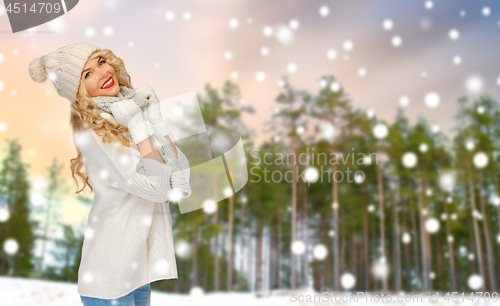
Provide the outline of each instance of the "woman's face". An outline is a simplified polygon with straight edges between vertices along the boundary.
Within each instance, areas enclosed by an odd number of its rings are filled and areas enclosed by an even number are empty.
[[[105,59],[99,56],[88,60],[85,65],[82,72],[81,79],[83,82],[89,95],[92,97],[103,96],[117,96],[120,90],[116,74],[114,68],[110,64],[106,63]]]

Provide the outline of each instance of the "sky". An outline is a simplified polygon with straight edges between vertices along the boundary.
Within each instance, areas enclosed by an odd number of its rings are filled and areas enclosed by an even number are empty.
[[[150,85],[161,100],[192,91],[204,95],[204,85],[209,84],[220,89],[226,80],[231,80],[240,86],[244,104],[253,106],[257,113],[244,115],[243,120],[256,134],[256,145],[270,139],[273,135],[264,131],[264,123],[270,120],[276,106],[275,100],[280,91],[279,80],[286,75],[294,88],[307,90],[314,94],[318,93],[320,80],[325,75],[334,75],[351,99],[353,106],[374,112],[377,117],[392,123],[399,107],[403,108],[411,123],[415,123],[419,116],[427,119],[430,124],[450,135],[458,96],[474,98],[483,93],[499,97],[500,2],[492,0],[440,0],[434,1],[412,0],[401,1],[391,0],[329,0],[174,0],[170,1],[94,0],[82,1],[68,13],[52,21],[18,33],[12,33],[7,14],[0,0],[0,158],[4,157],[5,139],[18,138],[23,148],[23,159],[29,166],[29,180],[47,176],[47,168],[55,156],[64,166],[62,175],[72,193],[76,186],[71,178],[70,159],[77,156],[69,123],[70,107],[69,101],[59,96],[51,82],[36,83],[29,76],[28,65],[32,60],[67,45],[84,42],[111,50],[124,61],[134,87],[144,84]],[[63,201],[63,220],[76,224],[86,219],[89,208],[77,203],[69,194]],[[305,126],[307,133],[314,133],[314,126]],[[438,99],[425,99],[437,95]]]

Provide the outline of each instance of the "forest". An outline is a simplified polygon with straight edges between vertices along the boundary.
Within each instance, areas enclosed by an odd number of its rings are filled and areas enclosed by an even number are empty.
[[[474,99],[457,97],[452,134],[448,135],[421,117],[412,125],[401,106],[390,123],[380,119],[373,110],[356,108],[348,92],[333,75],[325,75],[319,79],[317,93],[297,88],[284,76],[279,83],[279,94],[269,103],[275,108],[265,127],[266,140],[256,147],[255,132],[246,125],[242,117],[256,113],[252,106],[242,103],[242,93],[235,83],[227,80],[220,89],[207,84],[197,97],[207,129],[233,129],[242,136],[247,160],[248,182],[242,190],[218,203],[215,211],[195,210],[184,215],[171,203],[178,278],[153,282],[152,289],[170,292],[187,293],[197,286],[205,291],[260,291],[303,288],[318,291],[362,291],[407,292],[445,291],[466,292],[474,291],[493,292],[500,290],[500,189],[497,166],[500,150],[500,104],[486,93]],[[58,162],[55,158],[46,175],[49,184],[43,194],[45,205],[37,205],[27,178],[28,165],[21,160],[22,148],[15,138],[1,145],[7,153],[0,167],[0,275],[7,276],[76,282],[85,228],[59,221],[57,211],[69,194],[90,207],[93,195],[84,196],[66,188],[61,176],[62,169],[70,166],[69,161]],[[35,240],[43,241],[42,256],[35,256]],[[44,263],[48,252],[59,262],[57,266]],[[32,220],[33,212],[45,214],[44,222]],[[60,229],[52,235],[47,229],[55,225]]]

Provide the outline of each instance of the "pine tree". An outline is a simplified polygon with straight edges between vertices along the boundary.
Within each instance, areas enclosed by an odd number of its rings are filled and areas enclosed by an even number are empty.
[[[344,117],[345,113],[350,111],[350,100],[344,89],[333,76],[324,76],[321,80],[326,85],[320,91],[313,104],[310,115],[319,119],[326,126],[327,126],[335,132],[340,129],[345,122]],[[334,263],[333,275],[334,279],[334,291],[340,291],[340,283],[339,248],[339,239],[340,235],[338,222],[339,218],[338,205],[339,207],[338,190],[338,183],[335,176],[337,172],[337,163],[335,162],[332,166],[332,206],[334,218],[334,232],[335,232],[333,249]],[[331,134],[328,140],[331,145],[331,152],[337,156],[338,152],[338,141],[335,141],[333,133],[326,133]]]
[[[290,138],[291,153],[293,157],[292,162],[292,183],[291,200],[292,211],[291,222],[292,226],[291,231],[291,238],[290,243],[293,245],[296,241],[297,189],[297,176],[296,149],[300,140],[300,136],[305,128],[301,125],[301,120],[306,114],[306,109],[305,104],[310,102],[310,96],[307,92],[294,89],[286,77],[281,78],[283,82],[282,90],[274,100],[284,106],[281,108],[277,108],[273,118],[278,118],[281,120],[271,122],[271,128],[273,131],[278,123],[283,127],[285,135]],[[297,255],[291,253],[291,288],[295,290],[297,282]]]
[[[245,112],[253,113],[255,112],[252,106],[242,106],[242,98],[238,86],[229,81],[226,81],[222,90],[223,94],[224,116],[227,122],[227,127],[230,129],[236,129],[239,133],[241,129],[243,134],[249,134],[245,132],[244,124],[241,119],[242,113]],[[228,219],[229,229],[228,237],[229,243],[228,277],[228,291],[232,290],[233,283],[232,279],[233,275],[233,259],[234,255],[233,232],[233,219],[234,193],[229,198],[229,215]],[[231,180],[232,184],[235,184],[232,180],[237,178],[232,178]]]
[[[58,262],[63,263],[62,267],[58,267],[48,266],[43,272],[43,278],[52,279],[56,279],[71,282],[77,282],[78,278],[78,270],[81,258],[81,249],[83,245],[84,236],[82,232],[75,231],[72,226],[65,224],[61,224],[63,236],[50,239],[52,240],[57,249],[50,252]]]
[[[45,196],[47,200],[47,206],[42,208],[42,210],[45,214],[43,233],[41,236],[42,241],[42,252],[38,269],[38,278],[42,277],[43,268],[45,257],[46,243],[49,238],[48,236],[49,226],[55,223],[59,215],[55,209],[59,203],[59,196],[61,191],[61,187],[65,181],[59,178],[63,165],[58,165],[57,159],[54,157],[52,165],[47,168],[49,175],[49,186]]]
[[[7,138],[7,154],[2,163],[2,168],[0,171],[0,196],[7,205],[11,217],[4,223],[0,225],[0,245],[2,248],[0,251],[0,275],[18,276],[29,277],[33,271],[32,254],[35,240],[33,228],[38,224],[30,218],[30,210],[28,195],[30,186],[27,177],[27,169],[29,166],[23,163],[21,159],[21,152],[22,148],[17,139],[10,141]],[[18,246],[17,252],[8,255],[4,250],[3,246],[7,239],[13,239]]]

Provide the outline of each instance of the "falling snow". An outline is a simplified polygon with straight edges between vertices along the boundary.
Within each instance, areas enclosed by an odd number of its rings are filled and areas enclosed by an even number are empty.
[[[266,76],[264,72],[257,72],[256,76],[256,80],[259,82],[263,82],[266,78]]]
[[[433,108],[437,107],[440,103],[440,97],[437,93],[433,92],[429,92],[425,97],[425,103],[429,108]]]
[[[354,47],[354,43],[353,45],[352,41],[348,40],[343,43],[343,47],[345,51],[351,51]]]
[[[335,60],[333,59],[337,58],[337,54],[336,50],[332,49],[331,49],[327,51],[327,58],[330,60]],[[500,77],[499,79],[499,86],[500,84]]]
[[[326,6],[322,6],[319,10],[319,14],[323,17],[324,17],[328,16],[330,11],[328,7]]]
[[[263,28],[263,32],[264,36],[270,37],[269,36],[273,35],[273,31],[272,27],[268,26],[266,26]]]
[[[217,211],[217,204],[214,200],[210,199],[208,199],[203,202],[203,209],[205,213],[210,214],[215,213],[213,212]]]
[[[328,251],[326,247],[322,244],[317,244],[319,245],[315,245],[313,249],[313,255],[316,260],[324,260],[328,254]]]
[[[236,18],[233,18],[229,20],[228,24],[231,29],[235,29],[238,28],[239,22]]]
[[[299,22],[295,19],[291,20],[289,23],[289,27],[294,30],[297,30],[299,27]]]
[[[293,43],[295,39],[295,35],[292,29],[291,30],[288,26],[281,24],[277,26],[276,25],[275,34],[276,38],[282,43],[286,45]]]
[[[394,36],[391,41],[391,42],[394,47],[398,47],[401,46],[402,42],[402,41],[401,37],[397,36]]]
[[[377,139],[382,139],[386,137],[388,133],[388,129],[387,126],[381,123],[378,123],[373,129],[373,133]]]
[[[467,91],[471,94],[478,94],[482,92],[484,87],[484,83],[482,78],[478,75],[471,75],[466,78],[465,83],[465,87]]]
[[[173,11],[169,10],[170,11],[165,12],[165,19],[168,21],[173,21],[175,18],[175,13]]]
[[[109,37],[113,35],[114,31],[112,27],[110,26],[106,26],[103,30],[103,34],[107,37]]]
[[[455,29],[451,29],[453,30],[450,30],[449,34],[449,38],[452,40],[457,40],[459,37],[459,31]]]
[[[433,234],[437,232],[439,230],[440,226],[439,222],[437,219],[433,218],[429,218],[426,222],[425,224],[425,228],[429,233]]]
[[[392,20],[388,19],[387,19],[383,21],[383,28],[386,30],[390,30],[392,29],[394,25]]]
[[[295,240],[291,245],[291,249],[292,253],[296,255],[300,255],[304,253],[306,248],[304,242],[300,240]]]
[[[413,168],[417,163],[417,157],[415,153],[411,152],[408,152],[403,155],[402,160],[403,165],[408,168]]]
[[[401,98],[400,96],[399,102],[400,106],[404,107],[408,106],[410,101],[408,97],[406,96],[402,96]]]

